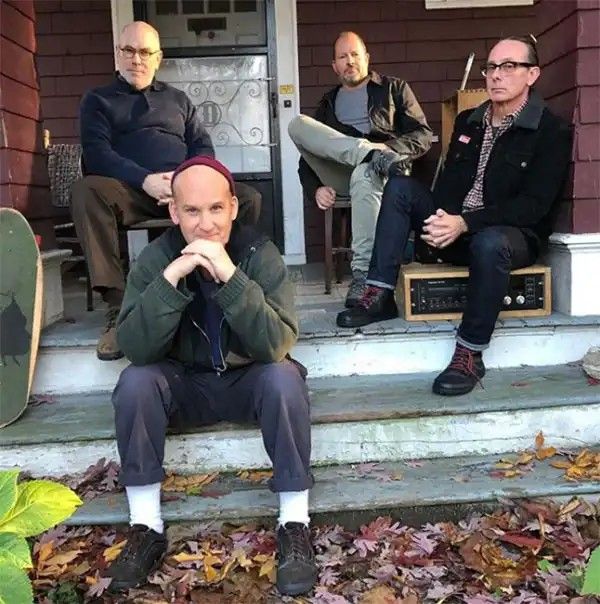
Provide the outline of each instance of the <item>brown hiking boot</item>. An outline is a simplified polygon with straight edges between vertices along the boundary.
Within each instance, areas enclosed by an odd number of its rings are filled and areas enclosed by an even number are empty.
[[[116,360],[122,358],[124,355],[118,345],[116,337],[116,322],[120,309],[117,307],[109,307],[106,314],[106,324],[104,333],[101,336],[97,344],[96,350],[98,359],[105,361]]]

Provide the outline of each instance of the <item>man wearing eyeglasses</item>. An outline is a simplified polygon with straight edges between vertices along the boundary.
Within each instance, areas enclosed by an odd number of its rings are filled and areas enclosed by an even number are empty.
[[[466,307],[458,331],[454,355],[448,367],[433,381],[433,392],[442,395],[460,395],[471,391],[486,373],[481,352],[488,347],[508,286],[510,271],[533,264],[543,248],[552,229],[552,211],[560,196],[570,157],[571,143],[570,126],[549,111],[544,102],[532,89],[541,74],[534,37],[512,37],[500,41],[492,49],[482,71],[490,100],[475,109],[464,111],[457,116],[444,168],[432,193],[413,179],[399,175],[390,178],[384,190],[367,281],[368,287],[358,307],[339,314],[336,322],[343,327],[357,327],[397,316],[394,291],[405,246],[411,229],[420,236],[417,258],[428,256],[457,265],[468,265],[469,273]]]
[[[162,57],[158,32],[146,22],[135,22],[123,27],[116,50],[118,71],[114,83],[89,91],[82,99],[80,110],[80,124],[84,177],[73,185],[71,193],[71,210],[76,230],[84,252],[93,289],[100,292],[108,306],[105,330],[97,343],[97,357],[102,360],[114,360],[124,356],[116,341],[115,322],[121,305],[125,285],[118,240],[118,224],[129,225],[148,219],[168,217],[168,204],[172,197],[171,178],[174,169],[186,159],[198,155],[214,156],[214,149],[209,135],[202,124],[192,103],[184,92],[155,79]],[[235,183],[240,205],[238,221],[253,224],[257,222],[260,211],[261,195],[248,185]]]

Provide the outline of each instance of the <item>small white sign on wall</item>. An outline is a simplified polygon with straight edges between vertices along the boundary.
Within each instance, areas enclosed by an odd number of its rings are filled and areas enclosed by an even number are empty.
[[[480,8],[504,6],[518,6],[533,5],[535,0],[425,0],[425,6],[427,10],[434,9],[471,8]]]

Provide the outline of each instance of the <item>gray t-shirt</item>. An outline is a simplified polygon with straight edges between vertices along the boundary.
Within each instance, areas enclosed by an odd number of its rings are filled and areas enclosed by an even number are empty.
[[[337,118],[341,123],[352,126],[359,131],[366,134],[370,132],[371,128],[368,111],[368,101],[367,86],[360,86],[359,88],[348,90],[342,87],[338,91],[335,102],[335,113]]]

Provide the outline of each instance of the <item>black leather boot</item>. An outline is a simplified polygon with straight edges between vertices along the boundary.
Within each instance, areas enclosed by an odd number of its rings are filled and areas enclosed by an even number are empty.
[[[374,286],[367,286],[365,292],[358,302],[358,305],[345,311],[340,312],[337,316],[337,326],[348,328],[360,327],[374,322],[386,320],[397,317],[398,313],[394,298],[394,291]]]
[[[449,396],[462,395],[471,391],[477,383],[480,383],[485,374],[485,367],[482,358],[482,353],[468,349],[460,344],[456,344],[456,348],[451,361],[444,371],[435,378],[432,388],[433,392],[440,395]]]

